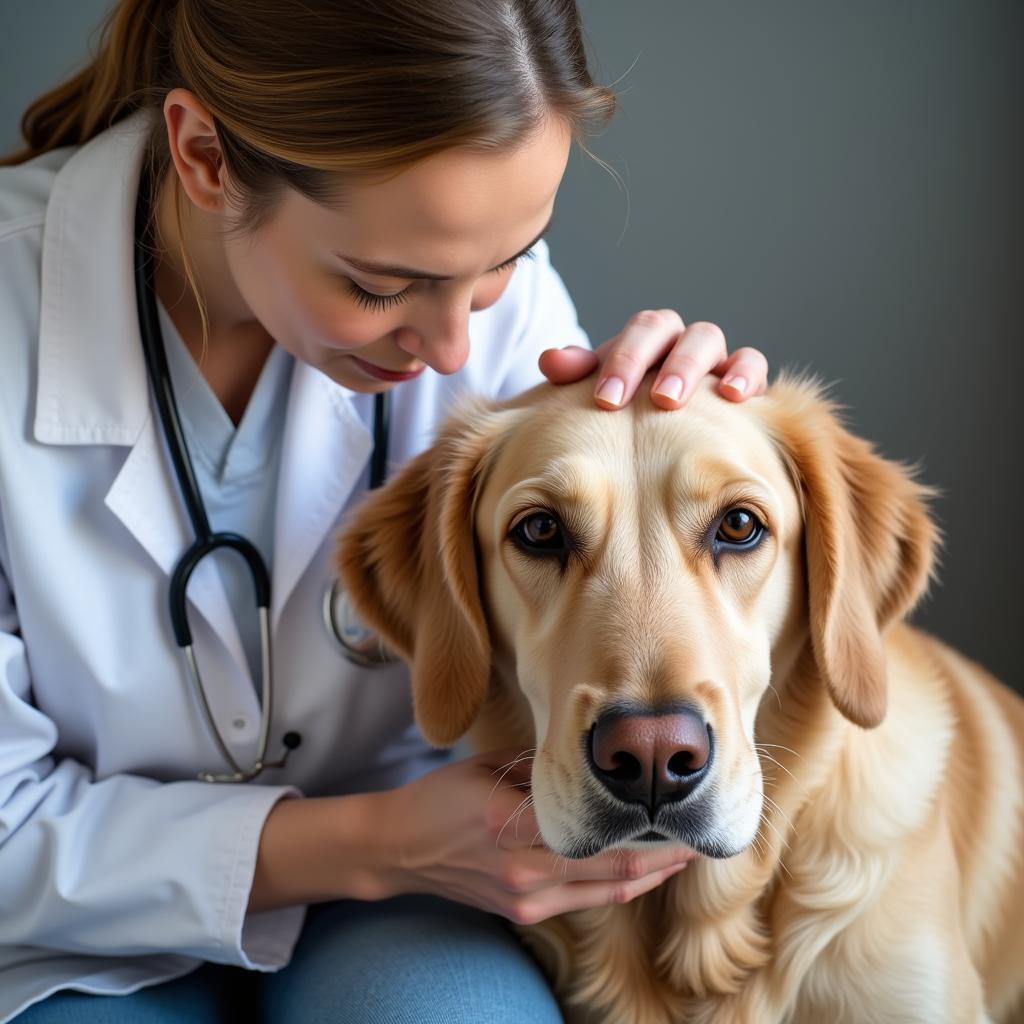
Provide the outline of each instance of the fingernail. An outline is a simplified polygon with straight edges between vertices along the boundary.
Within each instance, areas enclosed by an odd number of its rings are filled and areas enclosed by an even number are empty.
[[[678,375],[668,375],[659,384],[654,393],[670,399],[674,401],[679,401],[684,389],[684,382]]]
[[[730,386],[735,390],[742,394],[746,391],[748,384],[747,380],[741,376],[734,376],[732,377],[728,377],[722,382],[726,385]]]
[[[624,383],[621,379],[614,377],[610,377],[603,382],[596,393],[596,398],[611,405],[618,406],[621,404],[624,393]]]

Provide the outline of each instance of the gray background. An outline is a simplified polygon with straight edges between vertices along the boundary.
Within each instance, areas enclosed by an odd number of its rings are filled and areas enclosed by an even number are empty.
[[[594,342],[616,333],[629,313],[648,306],[678,308],[686,320],[709,319],[722,326],[732,346],[755,345],[766,353],[773,368],[811,369],[833,385],[855,428],[892,458],[921,463],[923,479],[944,491],[935,508],[947,538],[939,583],[915,619],[1024,691],[1017,653],[1024,516],[1018,446],[1022,437],[1020,293],[1024,231],[1024,150],[1020,121],[1024,105],[1024,3],[987,0],[772,0],[676,0],[584,0],[581,5],[598,78],[617,85],[622,110],[591,148],[618,171],[628,187],[625,194],[602,168],[577,153],[560,194],[550,238],[553,254]],[[13,149],[23,106],[83,60],[107,0],[0,0],[0,152]]]

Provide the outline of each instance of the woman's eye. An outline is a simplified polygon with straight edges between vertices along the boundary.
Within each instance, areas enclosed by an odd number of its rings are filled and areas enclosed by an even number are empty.
[[[406,300],[409,295],[409,285],[400,292],[389,294],[381,294],[370,291],[362,287],[347,276],[344,280],[350,293],[360,307],[375,312],[383,312],[393,308]],[[524,252],[494,269],[493,273],[498,273],[512,271],[521,260],[537,258],[535,253],[532,249]]]
[[[764,531],[765,527],[754,513],[744,508],[737,507],[729,510],[722,519],[716,534],[716,541],[730,545],[741,546],[750,546],[758,540]]]
[[[512,536],[520,548],[528,552],[551,554],[566,552],[568,548],[567,540],[561,524],[557,517],[547,512],[538,512],[530,515],[521,520],[512,530]]]
[[[521,260],[528,260],[537,258],[534,250],[531,249],[524,252],[503,264],[493,269],[492,273],[497,273],[506,272],[514,269]]]
[[[357,304],[364,308],[376,312],[381,312],[393,308],[407,299],[409,291],[408,287],[397,293],[384,295],[368,291],[357,284],[349,278],[345,278],[349,289]]]

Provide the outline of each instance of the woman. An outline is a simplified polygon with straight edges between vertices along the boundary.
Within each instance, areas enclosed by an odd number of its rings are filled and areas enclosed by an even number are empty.
[[[496,773],[516,751],[447,763],[415,734],[404,668],[358,668],[342,658],[321,617],[336,526],[370,483],[375,393],[392,393],[387,460],[394,466],[421,449],[458,393],[511,394],[542,379],[574,381],[597,367],[542,240],[573,138],[611,115],[613,96],[590,80],[570,0],[283,2],[124,0],[112,12],[98,59],[78,77],[32,105],[22,123],[29,145],[0,171],[0,512],[0,1018],[28,1021],[271,1020],[558,1020],[557,1010],[538,970],[499,918],[527,921],[643,893],[686,865],[686,850],[558,863],[537,845],[529,812],[503,829],[521,800],[519,766],[498,786]],[[272,570],[269,617],[275,690],[264,759],[260,743],[263,646],[249,579],[232,558],[202,561],[189,584],[188,618],[210,726],[170,629],[167,578],[194,537],[146,376],[136,300],[149,296],[183,422],[184,440],[212,526],[249,537]],[[627,403],[654,364],[654,402],[675,410],[707,371],[723,375],[722,394],[736,401],[764,389],[764,357],[749,348],[727,357],[721,332],[662,310],[639,313],[599,351],[594,400],[608,410]]]

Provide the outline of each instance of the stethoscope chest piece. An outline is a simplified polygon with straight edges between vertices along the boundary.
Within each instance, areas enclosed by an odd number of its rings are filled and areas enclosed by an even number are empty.
[[[375,667],[394,662],[396,658],[383,643],[377,633],[366,626],[357,614],[349,596],[336,580],[325,589],[323,604],[323,618],[328,631],[338,642],[346,658],[355,664],[365,667]]]

